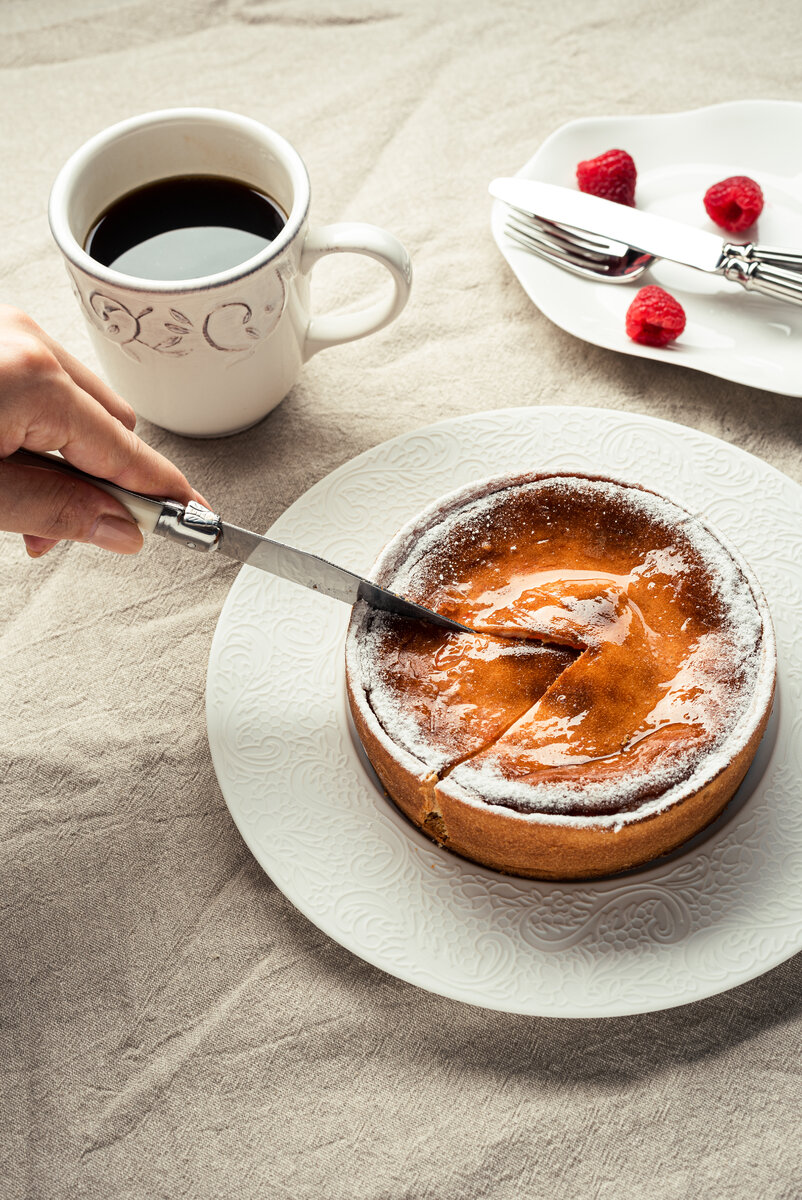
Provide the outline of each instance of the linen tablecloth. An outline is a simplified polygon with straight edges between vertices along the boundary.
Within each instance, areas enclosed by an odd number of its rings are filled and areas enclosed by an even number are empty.
[[[187,557],[155,538],[132,560],[69,544],[33,563],[16,536],[2,535],[2,871],[0,875],[0,1194],[8,1198],[258,1197],[399,1200],[542,1197],[798,1197],[802,1192],[799,1120],[802,1013],[799,957],[724,995],[655,1015],[575,1021],[504,1015],[445,1000],[381,973],[329,940],[292,907],[251,858],[224,807],[206,744],[203,694],[211,635],[237,567],[222,560]],[[412,252],[414,294],[401,319],[380,335],[315,356],[286,401],[255,429],[230,439],[191,442],[141,422],[141,435],[173,460],[230,521],[262,530],[313,483],[366,447],[444,417],[518,405],[594,405],[662,416],[730,440],[802,482],[802,402],[580,342],[547,321],[527,299],[489,237],[487,181],[517,170],[554,129],[579,116],[671,112],[739,98],[799,99],[799,11],[793,3],[545,3],[418,0],[1,0],[0,5],[2,300],[25,309],[75,354],[96,365],[45,216],[49,185],[68,153],[104,126],[139,112],[176,105],[208,105],[250,114],[294,142],[311,171],[314,220],[366,220],[393,230]],[[313,292],[319,309],[353,304],[380,279],[351,261],[320,267]]]

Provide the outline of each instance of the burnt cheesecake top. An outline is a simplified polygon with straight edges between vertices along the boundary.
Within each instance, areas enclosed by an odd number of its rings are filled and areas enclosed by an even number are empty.
[[[748,739],[756,712],[765,710],[773,683],[773,645],[764,602],[748,578],[748,571],[702,521],[655,493],[607,479],[565,474],[485,481],[446,499],[396,536],[377,566],[377,582],[468,625],[475,633],[457,634],[357,606],[349,638],[348,660],[363,697],[389,740],[417,760],[424,772],[482,804],[501,805],[521,812],[583,816],[651,811],[677,797],[677,787],[696,776],[711,777],[731,759],[735,744]]]

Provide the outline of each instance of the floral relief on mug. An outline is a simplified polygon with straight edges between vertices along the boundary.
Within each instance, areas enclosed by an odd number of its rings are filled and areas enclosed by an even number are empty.
[[[204,309],[196,317],[189,316],[174,298],[166,299],[164,305],[142,304],[125,303],[107,292],[95,288],[87,296],[73,279],[74,289],[93,326],[131,358],[141,362],[143,349],[163,356],[184,357],[204,348],[231,356],[232,362],[243,361],[253,353],[258,343],[270,335],[278,324],[286,303],[286,287],[280,271],[274,271],[253,290],[255,294],[247,299],[229,299]]]

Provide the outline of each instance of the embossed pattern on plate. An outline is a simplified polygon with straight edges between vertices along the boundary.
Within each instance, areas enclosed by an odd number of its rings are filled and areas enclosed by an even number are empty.
[[[391,974],[442,995],[498,1010],[562,1017],[612,1016],[672,1007],[717,993],[757,976],[802,948],[802,647],[802,574],[798,558],[802,487],[761,461],[704,433],[644,416],[606,410],[543,407],[467,416],[399,437],[348,462],[301,497],[269,532],[363,573],[399,526],[432,500],[474,479],[508,471],[567,468],[628,478],[662,491],[715,524],[748,558],[768,595],[779,643],[779,700],[771,731],[728,817],[670,859],[629,876],[589,883],[559,884],[514,879],[475,866],[429,843],[383,797],[352,742],[344,693],[343,644],[348,608],[247,567],[238,575],[221,614],[209,657],[206,719],[214,765],[230,812],[253,854],[286,896],[318,927],[351,951]]]
[[[636,202],[639,209],[675,219],[733,241],[757,240],[767,245],[801,248],[802,180],[789,149],[802,139],[802,103],[748,99],[675,114],[587,118],[570,122],[554,132],[518,172],[519,176],[570,187],[574,185],[576,163],[616,146],[633,154],[638,170]],[[531,300],[550,320],[576,337],[624,353],[679,365],[762,389],[795,396],[802,396],[802,358],[797,351],[802,330],[802,307],[747,293],[733,283],[673,263],[659,262],[635,284],[612,285],[579,278],[521,249],[503,236],[507,207],[496,200],[492,207],[491,228],[499,249]],[[669,347],[657,348],[635,344],[625,334],[625,314],[639,286],[656,283],[671,292],[685,308],[688,323],[682,337]],[[765,207],[756,225],[741,235],[729,235],[710,222],[702,204],[708,186],[730,175],[752,175],[764,189]]]

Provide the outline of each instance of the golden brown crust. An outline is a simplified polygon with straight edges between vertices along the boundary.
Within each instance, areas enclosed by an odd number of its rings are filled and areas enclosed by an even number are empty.
[[[437,776],[422,769],[417,771],[411,756],[403,756],[386,737],[382,737],[380,728],[375,720],[371,721],[369,712],[354,687],[351,667],[347,663],[346,672],[347,693],[356,730],[370,762],[390,797],[412,822],[422,827],[433,806],[434,787],[437,781]]]

